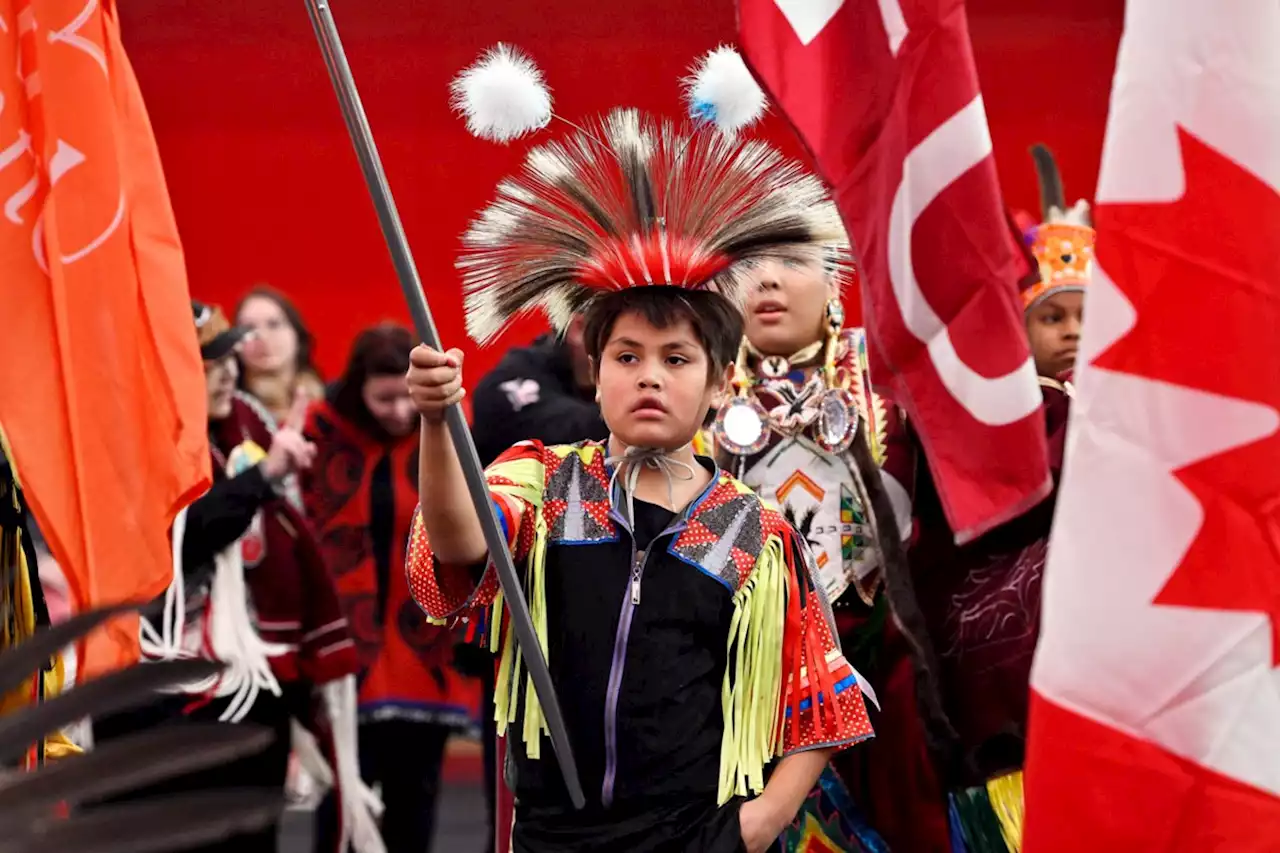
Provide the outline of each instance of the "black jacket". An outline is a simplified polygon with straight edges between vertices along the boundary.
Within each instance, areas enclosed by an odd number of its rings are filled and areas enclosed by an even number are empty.
[[[609,431],[589,393],[585,394],[575,385],[570,351],[552,335],[544,335],[529,346],[510,350],[493,370],[479,381],[473,397],[473,436],[481,462],[487,465],[508,448],[522,440],[535,439],[547,444],[567,444],[587,440],[605,440]]]

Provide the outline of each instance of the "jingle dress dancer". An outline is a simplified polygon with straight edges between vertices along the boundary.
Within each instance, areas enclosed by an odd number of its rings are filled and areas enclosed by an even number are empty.
[[[754,285],[748,296],[744,336],[734,376],[734,396],[720,408],[710,436],[724,465],[757,492],[776,503],[814,550],[819,580],[833,605],[839,637],[853,665],[868,679],[880,704],[877,741],[825,772],[796,822],[784,833],[783,846],[788,851],[805,851],[823,843],[848,850],[944,850],[948,842],[944,802],[919,720],[911,648],[893,619],[884,589],[884,555],[887,549],[903,573],[902,547],[885,549],[880,537],[908,538],[912,529],[910,488],[913,483],[915,458],[900,411],[871,390],[864,330],[845,327],[840,284],[850,271],[841,258],[843,247],[832,247],[821,263],[761,263],[753,273]],[[877,517],[869,489],[890,512],[884,521]]]

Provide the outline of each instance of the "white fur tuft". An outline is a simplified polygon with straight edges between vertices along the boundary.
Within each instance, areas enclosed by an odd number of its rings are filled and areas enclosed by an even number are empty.
[[[698,61],[683,82],[690,115],[696,120],[713,122],[723,132],[732,136],[759,120],[766,108],[766,96],[734,47],[723,45],[711,51]]]
[[[551,120],[551,95],[541,72],[530,58],[517,49],[501,43],[486,52],[472,65],[460,73],[451,83],[451,106],[466,118],[468,129],[474,136],[503,143],[545,127]]]

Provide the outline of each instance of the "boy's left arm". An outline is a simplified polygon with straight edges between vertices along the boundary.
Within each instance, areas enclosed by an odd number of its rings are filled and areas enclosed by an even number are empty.
[[[809,546],[787,525],[784,535],[787,555],[789,585],[784,629],[782,670],[783,686],[780,718],[782,754],[786,756],[813,750],[845,748],[874,735],[863,699],[862,678],[844,656],[837,639],[831,608],[816,580],[817,572]]]
[[[761,796],[742,805],[740,813],[740,823],[743,842],[749,852],[763,851],[778,838],[795,817],[818,780],[831,757],[838,751],[834,746],[790,754],[780,761]]]

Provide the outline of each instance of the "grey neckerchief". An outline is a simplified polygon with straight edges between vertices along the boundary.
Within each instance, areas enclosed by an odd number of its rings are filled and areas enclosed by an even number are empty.
[[[664,472],[666,477],[668,490],[668,507],[674,512],[674,479],[691,480],[696,476],[693,467],[687,463],[675,459],[670,456],[671,451],[655,448],[628,447],[621,456],[611,456],[606,458],[606,464],[615,466],[609,485],[611,495],[620,475],[624,476],[623,483],[626,499],[627,523],[634,526],[634,493],[642,467],[647,467]],[[683,475],[676,473],[676,468],[683,468],[688,473]]]

